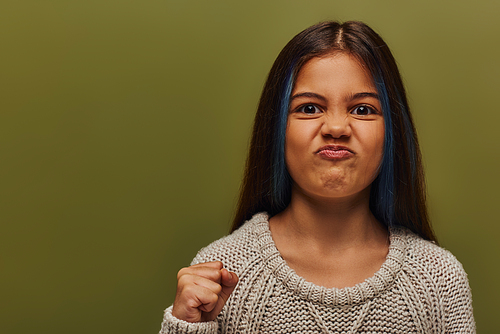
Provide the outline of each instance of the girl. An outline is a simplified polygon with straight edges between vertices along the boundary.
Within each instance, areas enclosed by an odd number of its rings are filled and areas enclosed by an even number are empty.
[[[202,249],[189,267],[179,270],[177,293],[173,306],[166,310],[161,333],[475,333],[469,284],[461,264],[447,251],[438,246],[427,216],[423,172],[418,144],[402,81],[395,61],[387,45],[371,28],[360,22],[324,22],[311,27],[298,34],[284,48],[273,65],[263,91],[255,120],[251,144],[239,203],[231,234]]]

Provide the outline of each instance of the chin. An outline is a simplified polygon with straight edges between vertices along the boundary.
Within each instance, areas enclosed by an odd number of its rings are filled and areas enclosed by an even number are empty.
[[[305,195],[313,199],[316,199],[320,201],[328,201],[330,200],[335,201],[343,199],[347,200],[351,199],[369,197],[370,190],[370,186],[357,188],[358,187],[350,187],[347,183],[339,182],[332,181],[320,187],[314,189],[310,189],[303,191]]]

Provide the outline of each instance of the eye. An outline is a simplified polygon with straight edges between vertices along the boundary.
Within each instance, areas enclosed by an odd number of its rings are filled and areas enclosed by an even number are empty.
[[[297,111],[300,112],[311,115],[313,114],[320,113],[321,111],[319,108],[312,104],[307,104],[298,108]]]
[[[373,108],[366,105],[361,105],[356,107],[350,112],[355,115],[364,116],[368,115],[377,114],[377,111]]]

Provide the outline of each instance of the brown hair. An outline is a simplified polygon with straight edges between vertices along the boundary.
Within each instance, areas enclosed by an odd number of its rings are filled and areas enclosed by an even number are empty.
[[[366,67],[371,74],[379,94],[383,111],[385,124],[384,155],[379,174],[372,184],[370,196],[370,209],[378,220],[388,226],[404,226],[428,240],[437,241],[428,218],[426,205],[425,182],[420,151],[402,80],[396,63],[388,47],[379,35],[364,23],[355,21],[349,21],[341,24],[337,22],[324,22],[310,27],[295,36],[281,51],[272,67],[262,92],[254,123],[252,137],[238,204],[231,231],[235,230],[255,213],[265,211],[271,216],[283,211],[290,202],[292,180],[286,169],[284,158],[284,145],[289,99],[296,76],[304,64],[311,58],[334,52],[345,52],[357,57]]]

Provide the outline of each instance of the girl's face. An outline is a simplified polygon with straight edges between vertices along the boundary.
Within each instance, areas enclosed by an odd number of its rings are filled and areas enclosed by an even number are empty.
[[[383,154],[384,142],[384,122],[381,106],[376,89],[370,74],[356,58],[343,52],[310,59],[299,71],[290,101],[290,107],[286,132],[285,155],[287,168],[294,182],[292,193],[300,193],[314,199],[343,198],[359,194],[364,191],[369,195],[369,187],[377,175]]]

